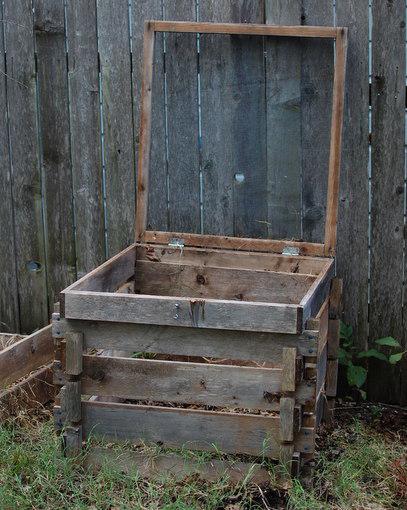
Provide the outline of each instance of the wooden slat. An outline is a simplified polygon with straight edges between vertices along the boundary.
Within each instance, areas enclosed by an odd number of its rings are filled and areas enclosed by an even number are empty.
[[[367,347],[368,323],[368,229],[369,195],[367,173],[368,164],[369,118],[369,59],[368,53],[369,25],[369,0],[360,0],[356,2],[347,0],[336,3],[336,24],[347,26],[349,39],[348,50],[343,143],[339,209],[337,253],[337,273],[344,281],[344,322],[353,326],[355,343],[361,351]],[[355,259],[357,263],[348,263]]]
[[[250,360],[260,363],[270,362],[277,365],[282,361],[282,352],[284,347],[296,347],[301,356],[317,356],[317,345],[316,335],[309,334],[297,335],[247,332],[243,334],[238,331],[159,326],[136,324],[61,320],[55,324],[53,334],[57,337],[64,337],[68,331],[84,332],[84,349],[100,348],[121,350],[133,352],[146,352],[192,356],[200,356],[223,359]]]
[[[0,243],[0,258],[3,262],[3,268],[0,274],[0,326],[3,331],[19,331],[18,287],[16,269],[16,254],[14,240],[13,208],[11,174],[8,129],[7,106],[6,73],[4,43],[4,23],[0,23],[0,128],[0,161],[2,161],[2,170],[0,173],[0,216],[2,219],[0,222],[0,238],[4,241]],[[4,20],[3,11],[3,6],[1,3],[0,8],[0,18]]]
[[[269,197],[268,233],[271,238],[301,239],[302,235],[301,214],[302,197],[301,178],[301,41],[294,39],[285,39],[265,38],[266,64],[267,146],[267,162],[268,174],[267,178]],[[301,4],[296,0],[266,0],[266,23],[273,25],[301,25]],[[289,150],[282,150],[282,147],[289,147]]]
[[[224,477],[233,484],[244,481],[256,484],[265,484],[270,483],[270,473],[259,464],[242,462],[237,460],[229,461],[210,459],[206,464],[199,461],[190,460],[174,454],[148,456],[144,452],[140,453],[126,450],[116,451],[108,448],[96,447],[89,448],[86,454],[85,461],[86,465],[95,469],[112,465],[124,472],[131,473],[137,472],[142,478],[155,479],[162,482],[163,478],[168,477],[181,481],[185,478],[198,477],[210,482],[215,482]]]
[[[292,442],[296,431],[294,422],[295,420],[295,399],[291,397],[284,397],[280,399],[280,440],[283,442]]]
[[[65,306],[65,318],[72,319],[95,320],[102,320],[112,322],[123,322],[164,325],[176,325],[190,327],[201,327],[206,328],[248,330],[285,333],[299,333],[302,329],[302,308],[296,305],[274,303],[274,304],[208,299],[204,300],[181,297],[151,296],[130,294],[77,291],[64,292]]]
[[[267,211],[266,120],[264,59],[263,42],[261,38],[200,34],[200,71],[202,118],[202,151],[204,231],[210,234],[223,234],[241,237],[267,237]],[[255,0],[246,1],[240,0],[233,2],[204,0],[199,3],[199,18],[203,21],[264,23],[264,2]],[[242,181],[234,177],[240,174]]]
[[[337,34],[338,29],[333,27],[311,26],[301,26],[273,27],[256,24],[251,24],[217,23],[209,23],[201,22],[197,23],[185,22],[165,22],[157,21],[153,23],[155,31],[172,32],[192,32],[207,33],[253,35],[269,35],[295,37],[308,37],[335,38]]]
[[[325,392],[328,397],[335,397],[337,392],[338,365],[338,359],[334,360],[327,360],[327,368],[325,388]]]
[[[328,180],[329,148],[332,102],[333,70],[333,41],[309,40],[303,45],[302,78],[301,92],[302,138],[303,227],[303,237],[306,241],[317,242],[322,242],[324,234],[325,211]],[[315,0],[303,0],[303,24],[308,25],[333,25],[333,8],[332,3]]]
[[[405,124],[404,112],[405,106],[405,4],[400,0],[392,2],[373,2],[372,51],[372,139],[371,156],[372,160],[371,193],[371,253],[369,327],[370,342],[376,347],[373,340],[386,336],[393,336],[401,341],[405,335],[405,327],[402,308],[403,292],[404,209],[404,188],[405,154],[404,146]],[[384,372],[382,362],[372,359],[370,363],[368,390],[371,399],[396,403],[401,399],[400,386],[400,367],[389,368]]]
[[[334,359],[338,357],[340,338],[339,332],[340,330],[340,319],[329,319],[328,326],[328,356],[330,359]]]
[[[185,246],[190,246],[212,248],[217,248],[239,250],[281,253],[285,247],[293,247],[298,248],[299,254],[303,255],[318,256],[324,256],[324,244],[266,239],[257,239],[210,235],[199,235],[187,233],[182,233],[155,231],[146,231],[144,235],[139,238],[144,242],[151,243],[168,244],[172,238],[181,238],[184,242]]]
[[[304,308],[304,321],[311,317],[316,316],[320,310],[328,296],[330,291],[331,279],[333,278],[335,271],[335,266],[333,260],[332,263],[325,268],[315,280],[302,300],[301,304]]]
[[[41,366],[50,362],[53,358],[53,341],[51,333],[51,326],[47,326],[41,330],[32,334],[13,344],[0,352],[0,388],[4,388]]]
[[[142,294],[177,296],[185,296],[199,298],[208,298],[279,303],[299,303],[314,281],[315,277],[307,275],[289,274],[239,269],[200,267],[180,264],[169,264],[139,260],[136,264],[135,279],[135,293]]]
[[[69,122],[68,75],[66,61],[64,17],[64,3],[51,0],[34,0],[36,48],[39,89],[38,93],[42,151],[42,182],[45,198],[46,239],[48,294],[49,303],[57,302],[58,293],[76,279],[76,258],[72,190],[71,160],[69,134]]]
[[[97,0],[97,18],[98,44],[102,89],[102,104],[104,136],[104,154],[106,197],[107,254],[111,256],[128,246],[134,238],[135,182],[135,171],[133,129],[131,66],[129,22],[129,9],[128,0]]]
[[[136,443],[145,442],[162,442],[165,447],[179,447],[186,446],[191,449],[212,451],[216,449],[226,453],[237,453],[275,457],[279,450],[278,434],[279,430],[279,417],[236,414],[184,409],[123,404],[91,402],[82,402],[83,427],[85,438],[91,435],[109,440],[122,440]]]
[[[61,405],[63,409],[64,415],[66,420],[71,423],[78,423],[81,419],[81,381],[67,381],[62,392]]]
[[[16,23],[5,23],[4,27],[7,56],[7,87],[11,156],[12,191],[14,208],[14,232],[20,314],[20,331],[26,333],[46,324],[48,314],[44,244],[44,229],[42,219],[42,195],[39,165],[39,149],[37,124],[36,84],[34,50],[33,14],[31,0],[22,0],[18,2],[6,0],[3,7],[3,15],[6,20],[16,20]],[[10,239],[2,239],[2,242],[10,242]]]
[[[297,348],[284,348],[282,354],[282,373],[281,388],[283,392],[291,392],[295,391],[296,387],[297,372],[296,368]]]
[[[164,87],[164,63],[163,34],[156,34],[155,41],[154,66],[152,113],[152,125],[150,163],[148,214],[148,220],[149,228],[155,228],[166,229],[168,220],[167,199],[167,181],[165,139],[165,110]],[[158,20],[162,18],[162,0],[131,0],[132,62],[132,81],[136,162],[138,166],[141,119],[141,89],[142,85],[144,24],[146,20],[154,19]]]
[[[165,60],[167,103],[166,107],[168,138],[168,156],[167,165],[169,189],[169,230],[200,233],[200,166],[198,145],[199,141],[198,96],[198,69],[197,38],[196,34],[181,34],[167,33],[165,39],[166,49]],[[163,0],[163,7],[164,19],[173,20],[196,21],[196,0],[179,0],[175,3],[171,0]]]
[[[66,8],[66,31],[68,50],[68,79],[70,98],[70,125],[74,207],[76,223],[76,249],[78,274],[82,275],[95,267],[105,259],[104,218],[102,188],[102,175],[99,91],[97,33],[96,6],[94,2],[82,2],[76,1],[68,2]]]
[[[67,374],[73,375],[77,375],[81,374],[83,365],[82,355],[83,353],[83,334],[79,333],[67,333],[65,338],[66,342],[66,363],[65,370]]]
[[[299,274],[316,275],[328,264],[327,260],[318,258],[247,252],[235,251],[232,257],[230,251],[224,250],[192,248],[185,247],[182,251],[178,248],[172,249],[167,246],[144,245],[136,247],[137,255],[137,260],[148,260],[152,261],[179,264],[178,263],[208,267],[221,267],[239,269],[256,269],[260,270]]]
[[[260,368],[213,364],[180,362],[145,359],[117,358],[85,355],[82,380],[82,393],[87,395],[112,396],[136,400],[147,400],[206,405],[221,407],[256,409],[272,409],[272,397],[281,392],[281,368]]]

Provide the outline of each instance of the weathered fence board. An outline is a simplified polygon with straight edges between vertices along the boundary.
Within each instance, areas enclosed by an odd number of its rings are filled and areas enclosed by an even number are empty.
[[[295,39],[275,39],[265,38],[266,63],[267,143],[268,224],[268,236],[272,238],[302,238],[302,217],[301,210],[302,206],[301,131],[301,42]],[[301,4],[296,0],[266,1],[266,24],[301,25]],[[290,150],[281,150],[285,146]]]
[[[47,261],[47,275],[49,304],[59,300],[58,289],[66,287],[76,279],[76,264],[75,241],[72,196],[72,183],[69,136],[69,114],[64,24],[64,3],[51,0],[35,0],[34,23],[36,43],[38,78],[38,94],[42,151],[42,187],[43,185],[46,228],[45,242]]]
[[[66,28],[68,51],[68,78],[70,98],[71,145],[74,207],[75,211],[77,270],[80,276],[104,261],[105,255],[104,216],[103,205],[100,119],[97,35],[96,0],[85,2],[73,0],[67,3],[66,12]],[[119,208],[123,205],[117,204]]]
[[[200,42],[201,102],[202,106],[202,152],[204,232],[212,234],[231,234],[236,236],[267,237],[266,134],[265,96],[264,91],[265,84],[263,42],[261,37],[201,35]],[[264,23],[264,2],[255,1],[219,2],[204,0],[199,3],[199,21]]]
[[[369,185],[368,181],[369,133],[369,57],[368,50],[369,28],[369,0],[361,0],[357,2],[352,0],[341,0],[336,7],[336,25],[341,26],[345,25],[349,27],[348,38],[347,81],[345,96],[342,161],[339,210],[337,257],[337,275],[344,280],[344,285],[349,291],[343,294],[343,306],[345,321],[353,326],[356,344],[361,350],[367,347],[368,327],[368,237]]]
[[[405,153],[404,148],[405,126],[404,110],[405,106],[405,2],[401,0],[373,2],[372,53],[372,138],[371,255],[369,333],[371,342],[380,337],[391,335],[401,340],[405,334],[403,320],[403,261],[404,239],[404,183]],[[383,364],[372,362],[369,380],[369,391],[371,396],[381,400],[395,401],[400,391],[400,368],[383,370]],[[379,369],[382,375],[377,376]]]
[[[106,205],[107,255],[112,256],[128,246],[134,240],[135,177],[132,98],[129,11],[128,0],[97,0],[97,14],[98,46],[100,59],[103,122]]]
[[[301,96],[302,137],[303,229],[303,236],[307,241],[320,242],[323,237],[325,216],[329,150],[330,127],[331,119],[329,114],[332,102],[333,66],[333,41],[318,41],[312,40],[303,45]],[[302,19],[304,25],[328,25],[332,26],[334,22],[332,2],[316,0],[303,0],[303,10]]]
[[[16,274],[16,255],[14,237],[13,206],[11,173],[9,147],[6,78],[6,64],[4,48],[4,23],[0,23],[0,159],[2,166],[0,173],[0,240],[0,259],[2,263],[2,269],[0,273],[0,327],[2,331],[14,332],[19,330],[18,292]],[[0,3],[0,19],[3,19],[3,5]]]
[[[17,23],[6,23],[4,28],[7,57],[7,86],[10,134],[12,191],[14,208],[14,235],[16,246],[16,259],[20,314],[20,327],[22,332],[29,332],[47,322],[48,314],[44,244],[44,229],[42,219],[42,195],[39,162],[39,145],[37,125],[36,82],[34,51],[33,16],[31,0],[22,0],[18,2],[8,0],[4,1],[4,16],[8,21],[17,20]]]

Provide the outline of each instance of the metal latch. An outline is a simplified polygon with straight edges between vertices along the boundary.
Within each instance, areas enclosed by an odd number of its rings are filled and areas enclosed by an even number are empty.
[[[180,238],[170,238],[168,245],[168,246],[172,248],[183,249],[184,247],[184,240]]]
[[[283,248],[282,253],[283,255],[292,256],[298,256],[300,252],[298,247],[287,246]]]

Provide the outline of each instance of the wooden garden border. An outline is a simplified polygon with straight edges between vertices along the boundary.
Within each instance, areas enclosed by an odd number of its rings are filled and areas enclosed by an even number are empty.
[[[168,239],[181,237],[185,246],[197,246],[214,247],[239,250],[244,249],[256,251],[272,251],[281,252],[285,246],[299,247],[301,253],[319,256],[333,256],[335,251],[337,228],[338,203],[343,111],[344,107],[344,91],[346,64],[347,36],[347,28],[341,27],[279,26],[244,24],[158,21],[146,21],[145,25],[144,38],[144,59],[142,89],[142,102],[137,192],[138,196],[136,215],[136,241],[147,242],[168,243]],[[151,137],[152,91],[155,32],[177,32],[287,37],[327,38],[335,40],[335,51],[334,74],[328,182],[324,244],[258,239],[243,239],[232,237],[147,231],[147,215]]]

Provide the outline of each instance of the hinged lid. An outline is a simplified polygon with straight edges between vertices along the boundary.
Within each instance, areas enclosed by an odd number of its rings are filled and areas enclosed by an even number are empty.
[[[343,114],[345,70],[347,41],[347,29],[335,27],[278,26],[264,25],[183,22],[161,21],[149,21],[145,23],[144,44],[144,58],[142,92],[142,104],[137,194],[136,229],[136,242],[167,244],[172,247],[181,249],[188,246],[283,253],[289,255],[334,256],[336,242],[341,146],[341,135]],[[155,32],[174,32],[203,34],[217,34],[282,37],[332,39],[335,43],[333,88],[331,120],[326,211],[324,235],[323,243],[270,239],[260,239],[178,232],[155,231],[147,229],[147,220],[152,120],[153,72]],[[238,173],[240,179],[235,179],[240,184],[244,182],[244,173]],[[182,82],[182,77],[178,75],[178,82]]]

